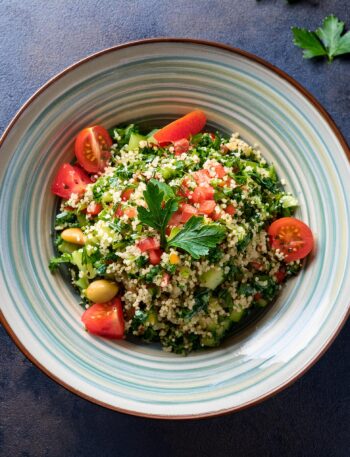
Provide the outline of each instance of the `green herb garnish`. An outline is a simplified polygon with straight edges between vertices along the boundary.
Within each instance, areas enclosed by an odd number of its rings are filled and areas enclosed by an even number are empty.
[[[225,236],[226,230],[222,225],[215,223],[206,224],[203,217],[192,216],[186,223],[182,229],[172,238],[168,241],[168,245],[182,249],[190,254],[195,259],[199,259],[200,256],[208,255],[209,249],[214,247],[221,243]]]
[[[343,54],[350,53],[350,31],[342,35],[345,24],[332,14],[323,20],[322,26],[317,29],[313,32],[306,29],[305,28],[293,27],[292,30],[294,37],[293,41],[295,45],[303,49],[303,57],[307,59],[322,56],[327,56],[329,62],[332,62],[335,57]]]
[[[153,182],[148,182],[146,190],[143,193],[148,209],[141,206],[137,207],[139,219],[142,223],[154,228],[160,232],[160,240],[162,247],[165,247],[166,241],[165,231],[172,214],[178,209],[178,204],[177,199],[173,197],[166,199],[164,191],[164,186],[167,186],[172,191],[170,187],[163,183],[162,191],[157,183],[157,185]]]

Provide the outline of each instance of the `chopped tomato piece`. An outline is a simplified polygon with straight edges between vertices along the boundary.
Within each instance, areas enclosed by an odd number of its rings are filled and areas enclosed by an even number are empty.
[[[222,216],[222,212],[221,211],[217,211],[215,210],[211,215],[211,219],[213,219],[215,221],[219,220]]]
[[[189,198],[194,201],[193,202],[197,203],[201,203],[207,200],[213,200],[215,191],[213,187],[208,185],[203,185],[205,186],[199,186],[194,189],[193,193]]]
[[[179,209],[178,211],[174,212],[171,217],[169,221],[168,226],[172,227],[177,226],[181,223],[182,213],[181,209],[180,211]]]
[[[132,207],[130,206],[122,208],[124,207],[121,205],[119,205],[115,213],[115,216],[120,218],[121,217],[125,214],[128,218],[132,218],[136,217],[137,213],[137,209],[134,207]]]
[[[254,261],[250,262],[250,265],[256,270],[261,270],[261,269],[263,265],[259,262]]]
[[[206,117],[204,113],[199,110],[195,110],[180,118],[172,122],[161,129],[154,134],[155,140],[161,145],[162,145],[180,140],[184,138],[188,138],[192,135],[194,135],[198,133],[202,130],[206,123]]]
[[[192,195],[192,191],[190,187],[190,184],[191,180],[187,175],[182,181],[181,185],[178,191],[177,190],[177,195],[183,197],[188,198]]]
[[[95,216],[99,214],[102,210],[103,208],[102,204],[92,201],[88,206],[86,210],[87,214],[88,214],[91,216]]]
[[[209,182],[213,179],[210,176],[209,171],[206,169],[202,169],[193,173],[193,176],[198,185],[205,183],[211,183]]]
[[[223,187],[231,187],[231,182],[233,181],[231,177],[227,175],[222,178],[222,179],[218,184],[218,186]]]
[[[235,214],[236,210],[235,206],[231,204],[227,205],[227,206],[225,210],[226,213],[232,216]]]
[[[162,251],[159,249],[152,249],[154,250],[149,250],[148,253],[150,262],[152,265],[156,265],[160,263],[161,261]]]
[[[129,218],[135,218],[137,214],[137,209],[134,207],[128,206],[130,207],[126,207],[123,211],[124,215],[125,215]]]
[[[271,224],[268,230],[271,245],[273,249],[279,249],[284,255],[284,261],[289,262],[304,258],[312,251],[314,243],[312,232],[308,226],[303,222],[297,219],[288,217],[278,219]]]
[[[208,215],[212,214],[216,206],[216,205],[215,201],[211,200],[208,200],[201,203],[200,204],[198,210],[199,213],[202,214]]]
[[[217,177],[221,179],[227,174],[222,164],[218,164],[214,166],[215,172]]]
[[[260,292],[256,292],[258,293],[255,293],[253,297],[255,301],[257,301],[261,299],[262,298],[262,294]]]
[[[278,284],[280,284],[284,281],[286,274],[285,269],[281,268],[275,273],[275,277]]]
[[[124,213],[123,210],[122,206],[120,205],[119,205],[116,210],[115,215],[115,216],[120,218],[121,217],[122,217]]]
[[[155,238],[148,237],[150,238],[145,238],[141,240],[137,243],[137,247],[143,252],[145,252],[151,250],[159,249],[160,245],[159,241]]]
[[[125,326],[121,301],[118,296],[109,302],[103,304],[99,303],[94,304],[84,312],[81,319],[89,333],[112,339],[121,339],[124,335]]]
[[[108,133],[108,131],[101,126],[93,126],[84,129],[77,135],[75,143],[75,154],[80,165],[87,171],[91,173],[96,173],[104,170],[110,157],[111,157],[110,149],[113,143],[111,138]]]
[[[80,167],[74,166],[68,163],[64,163],[59,169],[51,187],[51,191],[55,194],[65,199],[69,199],[73,193],[78,195],[82,195],[85,191],[87,184],[92,183],[89,177]]]
[[[198,212],[196,208],[191,205],[187,204],[183,204],[181,207],[182,214],[181,217],[181,221],[182,223],[186,223],[192,216],[197,215]]]
[[[170,282],[170,274],[166,272],[164,273],[163,274],[162,279],[160,285],[162,287],[166,287]]]
[[[129,188],[125,190],[124,190],[121,195],[122,202],[123,201],[127,201],[129,200],[131,196],[134,191],[134,188]]]
[[[189,143],[188,139],[184,138],[174,142],[173,147],[174,145],[174,149],[175,155],[180,155],[187,152],[189,148]]]

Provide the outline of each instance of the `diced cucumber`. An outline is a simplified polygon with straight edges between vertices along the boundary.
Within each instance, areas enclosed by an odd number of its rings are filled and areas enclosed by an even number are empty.
[[[217,325],[216,331],[216,335],[218,339],[221,339],[224,335],[226,331],[230,328],[231,324],[231,323],[230,319],[225,319]]]
[[[214,267],[209,270],[201,275],[200,279],[200,283],[202,287],[205,287],[213,290],[224,281],[224,275],[222,269],[218,267]]]
[[[72,254],[72,263],[78,267],[79,269],[83,269],[82,262],[82,249],[81,249],[74,251]]]
[[[79,289],[84,290],[89,286],[89,282],[87,278],[85,277],[81,278],[79,278],[79,279],[75,281],[75,284]]]
[[[244,314],[244,310],[238,311],[234,311],[233,309],[230,314],[230,320],[233,322],[239,322],[243,316]]]
[[[203,337],[202,335],[200,342],[201,340],[201,346],[214,347],[218,345],[219,344],[219,340],[218,340],[214,337]]]
[[[66,241],[63,241],[59,244],[58,249],[59,251],[63,253],[67,253],[70,254],[80,248],[80,246]]]
[[[158,323],[158,319],[157,314],[153,309],[151,309],[148,314],[146,321],[147,322],[149,322],[152,326]]]
[[[147,138],[137,133],[131,133],[128,145],[128,149],[133,150],[133,149],[137,149],[139,146],[140,141],[147,141]]]
[[[167,180],[176,176],[177,172],[176,169],[174,169],[169,167],[165,167],[161,169],[160,172],[165,180]]]
[[[191,272],[190,268],[186,266],[182,266],[184,267],[181,267],[179,271],[182,278],[186,279],[190,277]]]
[[[261,307],[263,307],[267,306],[268,302],[267,300],[260,298],[262,299],[257,300],[257,304]]]
[[[96,276],[96,271],[91,263],[87,264],[83,264],[82,259],[82,255],[83,251],[84,250],[80,249],[75,251],[72,254],[72,259],[71,263],[77,266],[79,270],[83,271],[90,280]]]
[[[220,303],[218,299],[214,297],[211,297],[209,300],[208,307],[213,311],[217,311],[222,308],[221,307]]]

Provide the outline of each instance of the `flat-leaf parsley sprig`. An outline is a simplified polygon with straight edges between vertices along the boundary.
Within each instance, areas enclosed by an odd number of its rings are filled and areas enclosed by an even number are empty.
[[[215,247],[224,240],[226,232],[225,227],[217,223],[206,223],[203,217],[191,217],[182,228],[177,230],[175,235],[167,239],[165,234],[166,228],[172,214],[178,210],[178,199],[170,186],[152,179],[147,185],[146,189],[143,193],[148,209],[141,206],[137,207],[139,219],[142,223],[158,230],[160,234],[160,244],[165,250],[166,246],[179,248],[189,253],[192,257],[196,259],[209,253],[209,249]]]
[[[303,49],[303,57],[307,59],[322,56],[327,56],[329,63],[333,61],[334,57],[344,54],[350,53],[350,31],[344,34],[343,33],[345,25],[346,24],[333,15],[330,15],[323,20],[322,26],[314,31],[310,31],[304,28],[292,27],[292,30],[294,37],[293,41],[295,45]]]
[[[176,247],[184,250],[190,254],[195,259],[208,254],[210,248],[213,248],[223,241],[226,233],[225,227],[217,223],[212,223],[206,224],[203,217],[192,216],[186,223],[181,230],[176,233],[168,242],[168,246]]]
[[[165,186],[170,189],[167,189],[168,195],[173,192],[170,186],[169,186],[164,183],[160,186],[154,182],[156,180],[151,180],[147,185],[146,189],[143,193],[148,209],[141,206],[137,206],[138,216],[141,222],[159,231],[160,233],[160,243],[162,247],[165,247],[166,241],[165,231],[172,214],[178,209],[178,199],[175,197],[166,198],[165,193]]]

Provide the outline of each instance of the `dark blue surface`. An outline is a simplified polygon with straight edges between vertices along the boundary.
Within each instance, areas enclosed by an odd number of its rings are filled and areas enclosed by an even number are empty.
[[[75,396],[53,382],[30,363],[15,346],[0,326],[0,457],[54,457],[215,456],[255,457],[259,456],[346,457],[350,456],[350,323],[348,323],[326,355],[302,378],[286,390],[260,405],[228,416],[199,421],[169,422],[143,419],[124,415],[101,408]],[[350,58],[337,59],[333,64],[301,60],[301,51],[292,45],[290,26],[295,25],[316,28],[326,14],[333,13],[350,25],[350,9],[348,0],[302,0],[291,6],[280,0],[199,0],[195,1],[183,0],[48,0],[0,0],[0,73],[1,95],[0,128],[1,132],[23,102],[49,78],[77,60],[106,47],[136,39],[155,36],[176,36],[200,38],[219,41],[256,53],[287,72],[313,93],[329,112],[350,143]]]

